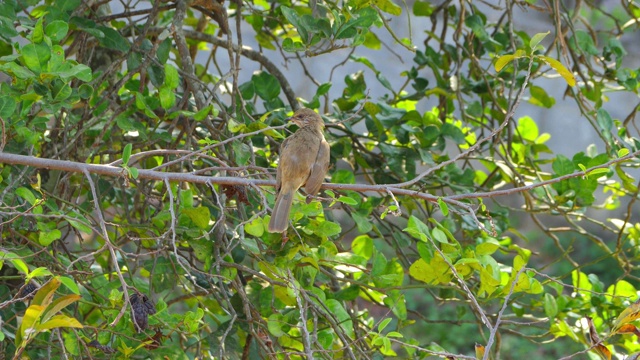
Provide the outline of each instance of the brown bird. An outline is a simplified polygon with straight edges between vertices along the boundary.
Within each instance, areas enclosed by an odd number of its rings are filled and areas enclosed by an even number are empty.
[[[324,124],[322,118],[312,110],[307,108],[303,108],[296,111],[289,120],[298,125],[299,129],[282,143],[280,150],[280,162],[277,170],[276,185],[276,199],[268,228],[268,232],[284,232],[288,226],[290,211],[294,195],[299,188],[304,185],[307,195],[315,195],[319,190],[328,169],[330,157],[329,145],[323,135]]]

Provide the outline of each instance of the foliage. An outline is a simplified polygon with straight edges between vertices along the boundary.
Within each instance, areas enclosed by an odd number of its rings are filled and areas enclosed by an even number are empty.
[[[626,40],[637,38],[640,9],[631,1],[610,11],[585,2],[548,8],[545,1],[504,2],[504,7],[480,7],[472,3],[414,1],[411,7],[390,0],[331,2],[200,1],[144,2],[122,9],[122,3],[72,0],[8,0],[0,3],[0,71],[10,80],[0,83],[0,232],[0,352],[20,358],[326,358],[441,357],[481,359],[514,358],[536,351],[540,358],[593,356],[607,359],[640,352],[637,339],[640,221],[633,214],[639,190],[632,171],[639,165],[640,143],[634,108],[625,120],[610,115],[612,93],[638,94],[640,70],[628,67]],[[267,233],[279,144],[287,135],[282,125],[299,103],[327,115],[326,137],[331,145],[330,181],[320,198],[294,202],[288,234]],[[525,100],[547,112],[558,106],[544,86],[565,87],[565,101],[582,113],[579,130],[597,133],[597,144],[568,154],[554,153],[549,134],[540,132],[542,119],[514,115]],[[547,33],[528,34],[513,13],[524,10],[549,17]],[[406,17],[420,24],[421,34],[402,38],[390,23]],[[309,58],[336,64],[331,74],[313,74],[305,67]],[[303,78],[310,93],[306,100],[293,91],[290,80]],[[403,61],[395,70],[380,66],[379,58],[396,56]],[[249,77],[242,69],[251,62],[261,68]],[[353,73],[339,73],[347,62],[361,69]],[[301,65],[301,70],[279,68],[282,62]],[[260,49],[242,46],[252,36]]]

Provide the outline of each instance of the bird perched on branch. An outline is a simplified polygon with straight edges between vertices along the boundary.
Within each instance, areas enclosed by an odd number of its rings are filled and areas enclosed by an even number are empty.
[[[299,129],[282,143],[280,150],[280,162],[277,170],[276,185],[276,199],[268,228],[269,232],[284,232],[288,226],[289,215],[294,195],[299,188],[304,185],[304,189],[308,196],[313,196],[318,192],[328,169],[330,157],[329,145],[323,135],[324,122],[320,116],[311,109],[303,108],[296,111],[289,120],[298,125]]]

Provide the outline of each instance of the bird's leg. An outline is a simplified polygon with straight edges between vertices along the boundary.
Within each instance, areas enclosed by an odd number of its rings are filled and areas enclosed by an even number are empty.
[[[289,239],[287,234],[286,229],[282,234],[282,238],[281,249],[279,250],[282,250]]]
[[[323,201],[332,201],[335,199],[308,194],[306,196],[306,203],[309,204],[310,202],[314,200]]]

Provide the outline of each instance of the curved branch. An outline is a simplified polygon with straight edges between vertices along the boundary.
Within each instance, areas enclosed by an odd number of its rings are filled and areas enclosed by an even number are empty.
[[[266,68],[268,72],[276,78],[280,84],[283,91],[291,107],[295,112],[300,106],[297,100],[294,92],[286,77],[274,63],[263,54],[246,46],[240,47],[234,44],[232,48],[233,51],[238,52],[243,56],[249,59],[257,62]],[[186,37],[197,40],[207,42],[220,47],[227,49],[229,46],[227,41],[221,38],[191,30],[184,29],[182,31]]]
[[[171,27],[171,29],[178,51],[180,57],[181,65],[184,71],[189,74],[195,74],[195,68],[191,59],[186,41],[184,37],[185,32],[184,27],[184,20],[187,10],[187,4],[186,0],[176,1],[176,9]],[[199,84],[185,76],[185,80],[194,97],[198,109],[201,109],[205,107],[206,101]]]

